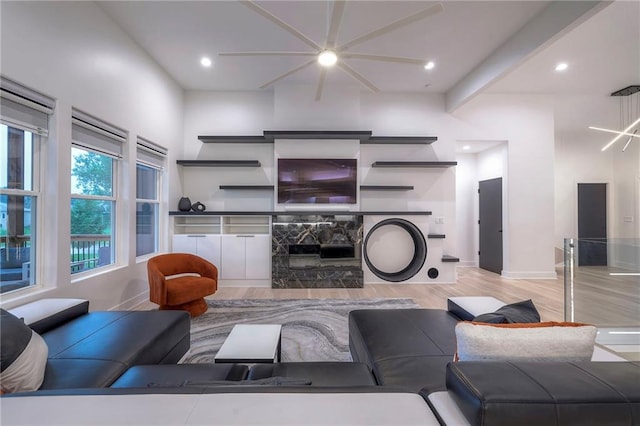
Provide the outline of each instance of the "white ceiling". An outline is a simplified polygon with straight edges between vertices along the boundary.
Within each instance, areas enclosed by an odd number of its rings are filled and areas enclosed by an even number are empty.
[[[307,61],[311,57],[240,57],[218,56],[221,52],[269,51],[314,51],[289,32],[237,1],[107,1],[98,3],[154,60],[186,90],[270,90],[274,85],[260,89],[261,85]],[[436,68],[426,72],[422,66],[356,59],[341,59],[385,92],[447,93],[551,2],[543,1],[442,1],[443,11],[352,47],[349,52],[416,58],[435,61]],[[528,57],[524,62],[507,70],[502,77],[484,90],[493,93],[534,93],[557,94],[561,100],[586,97],[602,99],[602,105],[588,109],[586,116],[598,116],[602,111],[618,105],[608,94],[631,84],[640,84],[640,1],[618,0],[561,37]],[[347,1],[337,38],[338,45],[438,3],[421,1]],[[325,45],[333,5],[332,1],[298,1],[259,1],[258,5],[299,31],[321,46]],[[320,65],[314,64],[279,81],[274,84],[318,84]],[[335,67],[328,70],[325,84],[347,84],[366,89],[349,75]],[[561,126],[583,125],[582,121],[574,119],[575,106],[565,104],[561,101],[558,108],[564,115]],[[552,69],[558,61],[566,61],[570,68],[561,75]],[[201,56],[211,56],[213,67],[206,69],[199,65]],[[610,115],[617,118],[617,109]]]

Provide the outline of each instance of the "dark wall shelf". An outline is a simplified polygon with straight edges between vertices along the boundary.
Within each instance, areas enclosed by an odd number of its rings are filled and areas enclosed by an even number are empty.
[[[441,261],[447,263],[453,263],[458,262],[461,260],[457,257],[456,257],[448,255],[443,255]]]
[[[372,164],[372,167],[405,168],[445,168],[454,166],[458,165],[456,161],[377,161]]]
[[[365,140],[370,138],[372,133],[371,131],[263,131],[265,138],[273,140],[274,139],[354,139]]]
[[[273,190],[275,186],[271,185],[221,185],[220,184],[219,189],[224,190]]]
[[[359,190],[368,191],[406,191],[413,190],[414,186],[389,185],[388,185],[361,185]]]
[[[248,216],[257,215],[262,216],[266,215],[307,216],[320,216],[347,215],[382,216],[411,216],[432,215],[432,211],[351,211],[343,210],[339,211],[323,210],[302,210],[274,211],[214,211],[196,212],[170,211],[169,216],[206,216],[210,215],[225,216]]]
[[[188,167],[260,167],[261,163],[257,160],[177,160],[177,164]]]
[[[439,139],[435,136],[372,136],[372,131],[351,131],[347,130],[339,131],[324,131],[285,130],[281,131],[263,131],[263,135],[201,135],[197,138],[204,143],[273,143],[274,139],[349,139],[360,140],[360,144],[431,144]]]
[[[428,238],[431,239],[444,239],[446,237],[445,234],[428,234]]]
[[[393,145],[408,144],[430,144],[437,141],[437,137],[433,136],[407,137],[380,136],[379,136],[371,137],[370,138],[361,140],[360,144],[389,144]]]
[[[203,135],[198,137],[199,140],[204,143],[272,143],[274,139],[269,139],[264,136],[207,136]]]

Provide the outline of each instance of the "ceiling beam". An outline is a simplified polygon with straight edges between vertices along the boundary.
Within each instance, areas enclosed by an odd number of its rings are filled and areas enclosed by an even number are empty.
[[[445,94],[446,110],[452,112],[459,108],[534,54],[543,49],[613,2],[610,0],[605,1],[552,1],[534,17],[504,43],[495,50]]]

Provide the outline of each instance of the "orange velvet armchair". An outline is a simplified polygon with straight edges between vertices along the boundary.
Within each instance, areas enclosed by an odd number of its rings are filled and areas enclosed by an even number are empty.
[[[218,271],[215,265],[196,255],[184,253],[171,253],[156,256],[148,260],[147,267],[151,302],[158,304],[160,310],[187,310],[193,318],[205,312],[208,308],[204,297],[213,294],[217,291],[217,285]],[[182,275],[172,278],[171,276],[179,274],[192,274],[190,275]]]

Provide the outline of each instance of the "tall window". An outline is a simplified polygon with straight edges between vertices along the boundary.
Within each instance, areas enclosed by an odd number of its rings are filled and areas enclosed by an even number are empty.
[[[35,285],[37,281],[37,248],[40,237],[38,231],[38,215],[40,200],[39,151],[40,134],[45,138],[48,133],[48,116],[53,112],[54,100],[5,78],[0,76],[0,249],[0,294],[23,289]]]
[[[71,185],[71,273],[74,274],[115,263],[116,214],[117,190],[116,178],[126,136],[125,132],[86,114],[74,109],[72,113]]]
[[[136,181],[136,256],[142,256],[159,251],[159,221],[160,199],[160,187],[163,163],[166,155],[166,149],[138,137],[137,148]]]

